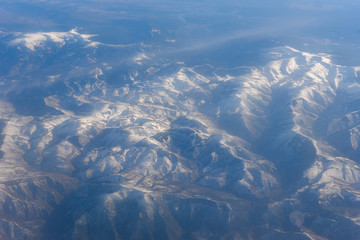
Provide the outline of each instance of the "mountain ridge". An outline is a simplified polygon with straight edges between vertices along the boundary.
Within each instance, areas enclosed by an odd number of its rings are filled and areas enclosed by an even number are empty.
[[[317,239],[335,239],[358,236],[360,220],[357,213],[349,213],[359,205],[360,193],[358,185],[360,177],[359,163],[354,156],[358,156],[358,96],[357,67],[338,66],[332,63],[329,55],[302,52],[290,47],[273,48],[269,54],[273,60],[263,67],[247,67],[243,69],[217,69],[209,65],[190,67],[177,64],[171,66],[158,62],[149,68],[136,57],[133,69],[139,64],[141,69],[111,74],[118,65],[101,62],[102,46],[95,44],[88,47],[101,60],[90,61],[87,54],[78,57],[71,72],[75,77],[60,76],[49,72],[49,80],[65,81],[60,91],[50,91],[40,97],[46,107],[57,110],[43,112],[36,116],[22,115],[13,101],[1,100],[2,142],[1,172],[5,174],[1,179],[1,214],[0,237],[7,239],[100,239],[106,237],[110,239],[271,239],[276,238]],[[326,233],[328,222],[343,231]],[[15,42],[26,46],[32,55],[41,45],[29,48],[24,41]],[[86,61],[92,62],[89,68],[83,66]],[[344,102],[347,108],[340,108]],[[30,225],[36,223],[36,230]],[[337,141],[339,135],[343,141]]]

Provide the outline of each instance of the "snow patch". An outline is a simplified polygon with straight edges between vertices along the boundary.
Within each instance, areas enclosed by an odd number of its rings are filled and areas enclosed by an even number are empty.
[[[26,47],[32,51],[36,51],[37,46],[38,47],[42,47],[44,46],[46,41],[57,43],[59,47],[60,47],[64,46],[66,42],[70,39],[76,39],[77,36],[79,38],[86,42],[90,42],[88,46],[97,46],[97,42],[91,42],[90,38],[91,38],[97,35],[83,34],[78,33],[76,29],[73,29],[68,32],[44,32],[30,33],[20,34],[20,37],[17,38],[11,41],[10,40],[10,45],[15,45],[24,44],[25,46]]]

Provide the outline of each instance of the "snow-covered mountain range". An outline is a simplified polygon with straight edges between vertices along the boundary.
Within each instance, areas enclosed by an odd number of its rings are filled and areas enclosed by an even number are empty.
[[[328,54],[303,52],[290,47],[273,48],[268,53],[269,63],[261,67],[218,68],[208,65],[190,67],[176,61],[154,60],[150,51],[132,51],[139,46],[109,45],[91,41],[91,36],[72,31],[64,33],[56,32],[12,35],[3,33],[1,37],[8,45],[2,53],[3,58],[0,85],[3,89],[0,101],[0,239],[314,239],[356,239],[360,234],[360,147],[360,67],[340,66],[335,64]]]

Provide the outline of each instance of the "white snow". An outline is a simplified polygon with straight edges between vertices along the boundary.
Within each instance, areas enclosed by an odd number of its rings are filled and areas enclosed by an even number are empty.
[[[96,47],[99,43],[95,42],[93,42],[89,39],[97,35],[83,34],[78,33],[76,29],[73,29],[68,32],[44,32],[30,33],[26,33],[22,34],[15,39],[11,41],[10,40],[10,45],[16,45],[23,44],[29,49],[35,52],[37,47],[44,47],[46,43],[46,41],[50,41],[58,44],[59,47],[61,47],[70,39],[74,39],[78,37],[84,41],[89,42],[88,46]]]

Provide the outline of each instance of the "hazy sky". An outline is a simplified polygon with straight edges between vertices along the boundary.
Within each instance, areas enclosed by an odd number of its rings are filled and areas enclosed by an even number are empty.
[[[321,51],[333,54],[342,64],[355,65],[360,65],[358,58],[360,51],[358,40],[360,36],[359,24],[360,20],[359,12],[360,8],[357,1],[328,1],[322,0],[282,1],[278,0],[268,1],[261,0],[251,1],[215,1],[209,0],[187,1],[166,1],[162,0],[148,1],[119,1],[113,0],[97,1],[93,0],[83,1],[1,1],[0,6],[0,22],[2,31],[25,32],[67,31],[76,28],[85,33],[98,34],[98,40],[111,44],[126,44],[141,43],[145,46],[151,45],[154,51],[162,56],[177,55],[182,59],[187,52],[206,51],[209,56],[212,51],[225,52],[230,49],[250,49],[254,50],[281,45],[288,45],[307,51]],[[204,55],[203,60],[210,57]],[[242,60],[238,64],[245,64]]]

